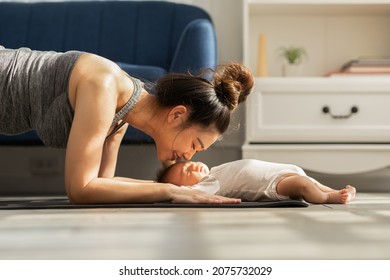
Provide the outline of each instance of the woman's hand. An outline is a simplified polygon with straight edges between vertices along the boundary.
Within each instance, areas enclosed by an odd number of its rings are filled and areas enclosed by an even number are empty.
[[[180,187],[173,185],[169,192],[170,198],[171,203],[196,203],[219,204],[237,204],[241,202],[241,199],[224,197],[207,193],[208,192],[200,191],[190,187],[186,187],[182,186]]]

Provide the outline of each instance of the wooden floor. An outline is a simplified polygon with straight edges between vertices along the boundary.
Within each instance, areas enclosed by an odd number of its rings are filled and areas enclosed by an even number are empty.
[[[390,193],[359,193],[353,203],[346,205],[311,205],[307,208],[225,209],[163,208],[153,209],[135,208],[39,210],[0,210],[0,259],[181,259],[342,259],[390,259]]]

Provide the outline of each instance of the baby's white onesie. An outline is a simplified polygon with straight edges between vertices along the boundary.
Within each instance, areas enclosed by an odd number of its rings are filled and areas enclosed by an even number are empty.
[[[226,163],[212,168],[207,176],[203,177],[199,183],[194,186],[197,189],[210,193],[227,197],[240,198],[244,201],[272,201],[289,199],[289,197],[277,194],[276,187],[281,178],[288,173],[293,173],[307,177],[314,181],[315,180],[307,176],[303,169],[295,165],[289,164],[283,164],[250,159],[244,159]]]

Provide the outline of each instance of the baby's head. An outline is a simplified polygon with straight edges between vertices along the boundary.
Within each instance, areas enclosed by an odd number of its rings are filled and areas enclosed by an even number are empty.
[[[209,173],[209,168],[204,163],[200,162],[195,162],[190,161],[186,162],[178,162],[170,166],[161,172],[158,177],[157,181],[163,183],[169,183],[174,184],[180,186],[191,186],[196,184],[205,176]]]

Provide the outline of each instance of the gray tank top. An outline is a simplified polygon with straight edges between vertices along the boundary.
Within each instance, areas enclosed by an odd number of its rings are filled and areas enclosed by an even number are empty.
[[[35,130],[44,144],[49,147],[62,148],[66,147],[74,114],[68,95],[68,87],[71,72],[77,60],[84,52],[72,51],[62,53],[47,51],[33,51],[27,48],[21,48],[16,50],[8,49],[0,46],[0,134],[15,135],[31,130]],[[138,80],[132,78],[135,90],[132,96],[125,106],[117,113],[113,122],[113,126],[130,111],[137,101],[142,90],[142,83]],[[118,125],[113,131],[118,131]]]

